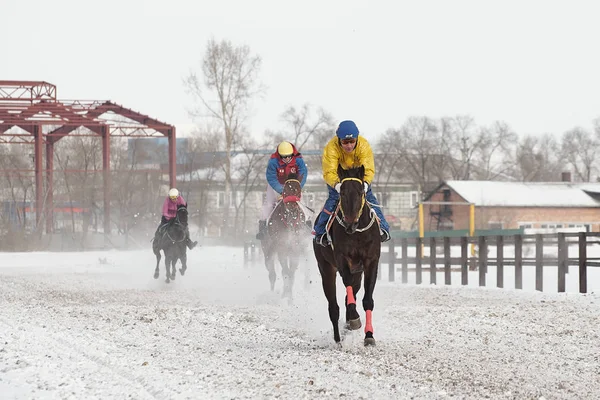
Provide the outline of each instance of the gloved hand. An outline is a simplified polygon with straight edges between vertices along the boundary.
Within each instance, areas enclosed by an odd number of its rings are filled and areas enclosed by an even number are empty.
[[[364,186],[364,192],[367,193],[369,186],[370,185],[366,182],[363,182]]]
[[[334,187],[337,192],[340,193],[341,183],[339,182],[335,184],[335,187]]]

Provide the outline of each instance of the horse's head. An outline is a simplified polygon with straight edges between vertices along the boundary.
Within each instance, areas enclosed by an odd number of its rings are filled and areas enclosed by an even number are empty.
[[[184,205],[180,205],[177,210],[176,218],[179,223],[185,226],[187,226],[188,222],[188,214],[187,207]]]
[[[300,177],[294,173],[290,173],[287,178],[283,186],[282,196],[284,203],[292,202],[296,202],[300,201],[301,195],[301,186]]]
[[[295,230],[304,224],[305,217],[302,209],[299,203],[301,199],[301,186],[300,177],[296,174],[293,173],[288,175],[288,177],[283,186],[282,195],[282,201],[277,206],[273,214],[272,224],[278,231],[287,230]]]
[[[358,226],[359,219],[362,214],[365,207],[364,178],[365,170],[363,166],[346,170],[338,165],[338,176],[341,182],[340,193],[340,208],[342,215],[342,224],[348,233],[354,233]]]

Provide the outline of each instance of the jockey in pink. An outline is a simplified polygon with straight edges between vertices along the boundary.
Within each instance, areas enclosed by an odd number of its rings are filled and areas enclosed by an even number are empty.
[[[175,217],[179,206],[183,205],[187,207],[187,203],[179,193],[175,201],[174,201],[168,197],[164,201],[162,209],[162,216],[166,218],[167,221]]]
[[[178,207],[182,205],[188,207],[186,202],[177,189],[173,188],[169,190],[168,196],[163,203],[161,223],[157,229],[154,240],[158,240],[158,234],[160,227],[168,223],[172,219],[176,217]],[[189,230],[186,230],[186,244],[190,250],[196,246],[198,242],[196,241],[192,242],[189,236]]]

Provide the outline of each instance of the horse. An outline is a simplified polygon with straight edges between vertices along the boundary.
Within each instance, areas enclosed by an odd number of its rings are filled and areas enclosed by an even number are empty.
[[[277,276],[275,270],[275,256],[276,254],[282,269],[283,287],[282,297],[288,297],[291,301],[295,274],[300,262],[300,257],[302,253],[302,235],[307,232],[304,212],[300,204],[301,196],[301,185],[297,175],[291,172],[283,186],[281,199],[275,206],[267,222],[267,233],[261,241],[261,245],[265,260],[265,265],[268,271],[271,291],[274,291]]]
[[[188,221],[188,212],[186,206],[180,205],[177,210],[176,217],[171,219],[170,221],[159,228],[159,239],[153,241],[153,250],[157,260],[154,274],[154,278],[158,280],[159,274],[159,265],[161,258],[161,249],[164,253],[165,257],[166,279],[165,282],[170,284],[170,280],[175,280],[176,274],[176,262],[181,259],[182,266],[179,271],[183,277],[187,268],[187,255],[186,236]]]
[[[336,271],[339,272],[346,290],[346,330],[358,330],[361,326],[361,320],[356,308],[356,295],[360,291],[363,272],[365,291],[362,303],[366,316],[364,346],[376,345],[373,334],[372,313],[374,307],[373,294],[377,277],[381,246],[379,227],[375,212],[366,201],[364,187],[364,166],[345,170],[338,165],[338,175],[340,179],[340,200],[330,223],[331,246],[324,247],[313,240],[313,248],[321,276],[324,293],[328,303],[329,316],[332,324],[335,342],[340,346],[339,317],[340,312],[336,297]]]

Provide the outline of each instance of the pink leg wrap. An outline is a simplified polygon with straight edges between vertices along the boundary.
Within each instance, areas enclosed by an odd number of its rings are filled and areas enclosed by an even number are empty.
[[[372,323],[372,310],[366,310],[366,319],[365,330],[365,334],[368,332],[374,333]]]
[[[356,303],[353,292],[352,286],[348,286],[346,287],[347,295],[347,305],[352,304],[356,304]]]

